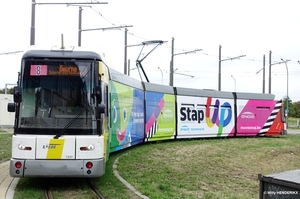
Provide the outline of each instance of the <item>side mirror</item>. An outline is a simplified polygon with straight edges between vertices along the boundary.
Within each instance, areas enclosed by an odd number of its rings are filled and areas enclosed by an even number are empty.
[[[101,104],[97,107],[96,108],[97,113],[98,113],[100,114],[105,113],[105,105],[103,104]]]
[[[15,112],[15,103],[8,103],[7,110],[9,112]]]
[[[97,102],[98,104],[102,102],[102,91],[100,86],[96,86],[98,87],[95,87],[94,92],[94,96],[96,96]]]
[[[103,104],[101,104],[97,107],[95,107],[96,117],[98,119],[99,119],[101,114],[105,113],[105,105]]]
[[[21,88],[19,86],[15,86],[13,90],[13,98],[15,103],[21,103],[22,99]]]

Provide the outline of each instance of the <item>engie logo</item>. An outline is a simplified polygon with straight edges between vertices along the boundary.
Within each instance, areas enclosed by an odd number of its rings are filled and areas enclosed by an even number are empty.
[[[174,114],[172,110],[168,109],[166,110],[164,110],[162,111],[160,116],[162,117],[160,121],[161,123],[168,124],[173,124],[175,121]]]
[[[163,113],[163,117],[166,118],[173,118],[173,112],[170,110],[165,110]]]
[[[180,129],[180,131],[189,131],[189,127],[187,125],[183,125]]]
[[[241,118],[244,119],[254,119],[255,118],[255,114],[251,112],[244,112],[243,114],[242,112]]]

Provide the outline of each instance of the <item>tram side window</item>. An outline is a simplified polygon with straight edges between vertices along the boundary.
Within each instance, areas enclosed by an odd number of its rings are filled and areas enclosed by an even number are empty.
[[[22,109],[21,116],[24,117],[35,117],[35,91],[34,86],[35,88],[35,83],[34,81],[30,81],[29,77],[25,84],[23,84],[22,99],[23,97],[22,105]]]

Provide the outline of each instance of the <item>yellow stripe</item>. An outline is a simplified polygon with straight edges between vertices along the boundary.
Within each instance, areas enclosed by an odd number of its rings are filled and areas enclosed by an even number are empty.
[[[61,159],[62,154],[64,146],[64,141],[66,140],[62,139],[50,139],[47,155],[46,159]]]
[[[103,67],[102,62],[99,61],[98,63],[99,65],[99,73],[102,77],[103,71]],[[100,81],[100,77],[99,75],[99,79]]]

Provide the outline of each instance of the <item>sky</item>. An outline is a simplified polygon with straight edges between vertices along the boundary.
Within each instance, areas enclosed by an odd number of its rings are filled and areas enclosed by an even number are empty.
[[[221,91],[229,91],[263,93],[263,78],[265,81],[265,93],[274,93],[277,99],[282,99],[288,95],[293,102],[300,101],[300,66],[298,62],[300,58],[300,16],[298,12],[300,2],[296,0],[281,1],[277,0],[188,0],[184,1],[174,0],[170,1],[152,0],[109,0],[107,1],[98,1],[106,4],[90,5],[82,5],[82,17],[81,46],[87,48],[99,47],[105,55],[107,65],[119,71],[124,73],[125,39],[125,29],[102,30],[86,31],[89,29],[128,26],[127,39],[127,61],[130,66],[130,76],[139,79],[139,73],[136,69],[136,60],[148,55],[141,63],[151,83],[169,85],[170,63],[172,55],[172,38],[174,38],[174,81],[173,86],[192,88],[218,90],[219,56],[221,50]],[[9,53],[19,51],[26,51],[30,46],[30,32],[32,13],[32,0],[3,1],[0,16],[1,33],[0,38],[0,63],[2,64],[0,76],[0,88],[11,87],[17,82],[17,75],[20,68],[22,53]],[[64,46],[78,46],[79,5],[60,5],[38,4],[35,7],[35,45],[47,49],[61,45],[61,34],[64,34]],[[37,3],[97,2],[89,0],[36,0]],[[142,49],[141,42],[158,40],[165,41],[149,54],[148,53],[157,45],[147,45]],[[269,59],[271,53],[271,91],[269,84]],[[262,71],[265,55],[265,78]]]

